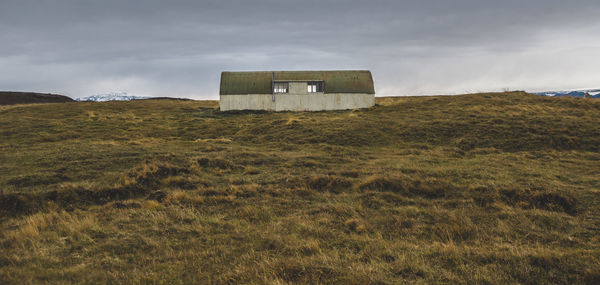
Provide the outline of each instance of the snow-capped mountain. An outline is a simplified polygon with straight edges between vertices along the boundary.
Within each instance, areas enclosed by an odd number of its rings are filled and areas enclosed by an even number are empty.
[[[584,97],[586,92],[590,94],[592,99],[593,98],[600,98],[600,89],[590,89],[586,90],[582,90],[562,91],[556,91],[536,92],[532,94],[561,97],[566,96],[582,98]]]
[[[130,95],[125,92],[116,92],[114,93],[108,93],[95,95],[91,96],[75,98],[76,101],[86,101],[95,102],[116,101],[125,101],[141,99],[146,99],[150,97],[138,96]]]

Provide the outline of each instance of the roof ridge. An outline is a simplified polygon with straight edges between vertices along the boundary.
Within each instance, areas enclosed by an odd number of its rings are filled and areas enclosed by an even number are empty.
[[[345,70],[263,70],[233,71],[222,71],[222,73],[259,73],[278,72],[370,72],[370,70],[362,69],[357,69],[355,70],[349,69]]]

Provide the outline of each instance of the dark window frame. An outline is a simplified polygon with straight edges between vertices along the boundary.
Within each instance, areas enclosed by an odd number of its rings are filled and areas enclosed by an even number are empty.
[[[323,93],[324,87],[324,82],[322,81],[308,81],[307,84],[307,89],[308,93]]]
[[[289,82],[274,82],[273,85],[273,93],[289,93]]]

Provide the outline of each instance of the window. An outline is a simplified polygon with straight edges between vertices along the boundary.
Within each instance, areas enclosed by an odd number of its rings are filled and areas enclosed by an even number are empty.
[[[289,87],[288,82],[277,82],[273,84],[273,89],[274,93],[288,93],[289,89]]]
[[[323,82],[321,81],[315,81],[313,82],[308,82],[308,93],[310,93],[323,92]]]

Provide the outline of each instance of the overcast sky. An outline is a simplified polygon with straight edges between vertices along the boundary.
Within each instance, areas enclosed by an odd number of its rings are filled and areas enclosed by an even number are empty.
[[[0,0],[0,90],[51,92],[76,97],[121,91],[136,95],[184,97],[200,99],[218,99],[220,71],[257,70],[296,70],[369,69],[373,73],[377,95],[413,95],[454,94],[483,91],[518,90],[539,91],[561,89],[600,88],[600,1],[517,0],[361,1],[342,0],[298,1],[271,0],[247,1],[81,0]]]

